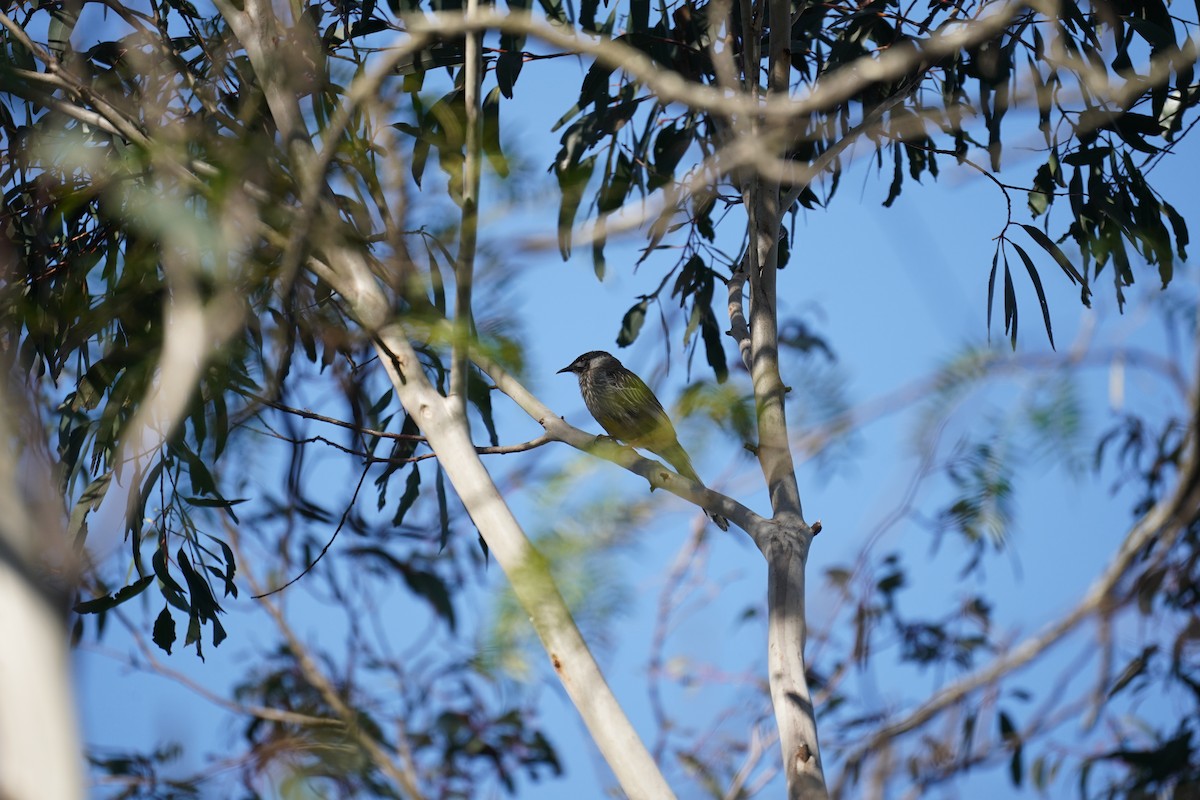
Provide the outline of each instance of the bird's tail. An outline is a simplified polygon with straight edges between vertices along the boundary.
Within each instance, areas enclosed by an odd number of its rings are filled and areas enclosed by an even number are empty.
[[[662,450],[660,455],[672,465],[680,475],[704,486],[706,486],[694,469],[687,454],[679,444],[676,443]],[[723,531],[729,531],[729,521],[721,515],[706,510],[705,512],[716,525]]]
[[[704,483],[695,471],[688,455],[679,444],[675,443],[663,449],[660,454],[671,464],[680,475],[703,485]]]

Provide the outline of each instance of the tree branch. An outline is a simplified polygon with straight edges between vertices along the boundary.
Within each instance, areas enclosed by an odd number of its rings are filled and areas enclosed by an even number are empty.
[[[479,193],[481,174],[481,133],[480,104],[481,58],[480,45],[481,31],[470,31],[465,39],[464,96],[466,130],[459,246],[455,264],[455,302],[449,399],[458,414],[465,417],[470,343],[474,329],[471,299],[477,239]],[[466,19],[471,19],[478,11],[478,0],[467,0]]]
[[[890,741],[918,728],[946,709],[964,700],[972,693],[996,682],[1006,675],[1024,666],[1061,640],[1083,622],[1097,613],[1106,613],[1121,581],[1146,554],[1146,548],[1153,543],[1160,553],[1167,553],[1200,508],[1200,425],[1200,410],[1197,406],[1200,390],[1198,386],[1193,388],[1191,431],[1187,454],[1174,493],[1155,504],[1128,532],[1113,559],[1075,607],[1060,619],[1048,625],[984,668],[945,688],[929,701],[872,734],[848,754],[834,793],[838,796],[857,766]]]
[[[360,255],[354,251],[331,248],[329,255],[337,270],[314,258],[309,265],[343,297],[361,326],[376,333],[377,350],[402,404],[423,431],[467,511],[511,583],[515,596],[526,610],[556,672],[620,784],[630,798],[652,800],[675,797],[611,691],[574,622],[542,556],[533,548],[473,448],[466,419],[458,414],[430,384],[403,328],[391,316],[385,298]]]
[[[471,358],[493,381],[499,390],[508,396],[530,416],[544,428],[549,439],[567,444],[579,450],[605,459],[646,479],[652,490],[661,488],[708,511],[722,515],[746,531],[761,549],[766,536],[764,526],[770,522],[738,502],[701,484],[690,481],[663,466],[660,462],[643,457],[633,448],[620,445],[572,426],[553,412],[497,363],[479,353],[474,353]]]

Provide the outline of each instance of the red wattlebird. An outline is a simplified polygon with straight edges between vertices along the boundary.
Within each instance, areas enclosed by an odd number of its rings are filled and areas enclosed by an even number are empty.
[[[693,468],[689,457],[680,444],[672,424],[662,405],[647,385],[635,374],[627,369],[612,355],[603,351],[591,351],[581,355],[558,373],[570,372],[576,375],[585,404],[591,414],[611,437],[630,446],[646,450],[664,458],[682,476],[703,486],[703,482]],[[728,521],[720,515],[706,512],[722,530],[728,530]]]

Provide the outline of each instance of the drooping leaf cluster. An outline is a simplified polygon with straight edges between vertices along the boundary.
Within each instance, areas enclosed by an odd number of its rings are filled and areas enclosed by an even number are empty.
[[[360,108],[329,144],[327,214],[306,203],[309,163],[298,163],[278,132],[261,80],[236,34],[213,8],[172,1],[111,11],[96,3],[12,10],[29,42],[5,28],[0,51],[0,183],[3,188],[0,357],[8,380],[41,407],[76,545],[118,555],[89,572],[75,603],[74,637],[99,636],[140,607],[144,638],[167,654],[218,645],[237,631],[224,614],[235,598],[279,588],[299,576],[337,596],[363,650],[365,620],[377,611],[368,588],[389,594],[406,620],[429,626],[422,643],[453,637],[461,615],[461,594],[485,564],[474,534],[462,521],[445,478],[378,368],[371,335],[355,326],[327,285],[303,266],[331,244],[359,248],[393,295],[396,309],[429,333],[414,344],[433,384],[447,392],[446,337],[436,329],[447,309],[442,275],[453,271],[454,227],[408,228],[403,199],[385,185],[389,156],[372,142],[378,131],[413,111],[377,119]],[[430,791],[465,797],[487,783],[515,791],[521,778],[557,773],[556,753],[528,711],[516,711],[460,665],[452,691],[428,692],[433,682],[413,683],[405,718],[428,723],[409,731]],[[247,732],[246,787],[267,785],[280,776],[358,796],[394,796],[395,787],[365,758],[345,724],[306,721],[301,712],[338,717],[289,648],[273,662],[274,672],[244,687],[239,701],[298,710],[291,724],[261,720]],[[279,46],[280,67],[315,138],[331,124],[364,57],[362,38],[396,26],[373,3],[313,5]],[[163,354],[180,341],[180,308],[200,312],[217,342],[193,340],[196,382],[177,421],[142,418],[169,373]],[[130,785],[130,796],[194,796],[214,775],[182,779],[169,756],[103,753],[92,767]],[[476,315],[480,347],[519,373],[519,329],[497,309]],[[493,445],[498,442],[488,386],[473,369],[467,384],[468,407]],[[385,741],[387,723],[363,721],[366,738]],[[320,561],[340,535],[336,560]],[[355,702],[379,707],[364,694]]]
[[[906,535],[926,528],[932,536],[930,557],[959,562],[959,580],[942,581],[947,564],[935,569],[900,552],[865,553],[858,564],[828,567],[821,587],[838,598],[839,612],[817,638],[823,648],[839,642],[839,655],[810,677],[827,696],[822,743],[843,762],[844,792],[864,784],[880,763],[870,737],[885,731],[900,783],[927,793],[968,773],[1003,769],[1014,787],[1084,798],[1137,798],[1151,795],[1186,796],[1198,785],[1193,719],[1200,704],[1200,684],[1195,655],[1200,633],[1195,621],[1200,590],[1195,479],[1187,455],[1194,432],[1183,420],[1193,412],[1184,391],[1170,414],[1158,416],[1158,403],[1133,402],[1123,414],[1112,414],[1094,437],[1084,422],[1081,388],[1087,369],[1064,362],[985,350],[969,352],[944,367],[926,401],[929,423],[917,439],[921,454],[909,492],[873,533],[879,542],[904,518]],[[1098,610],[1061,639],[1047,637],[1090,593],[1074,599],[1053,623],[1018,634],[994,622],[995,608],[1011,598],[987,595],[987,583],[996,565],[982,558],[985,547],[1007,548],[1018,585],[1042,591],[1024,572],[1028,536],[1055,536],[1087,548],[1100,532],[1065,530],[1049,522],[1012,530],[1013,505],[1032,492],[1028,478],[1049,461],[1070,472],[1087,468],[1128,502],[1132,530],[1151,523],[1158,534],[1136,553]],[[846,673],[874,674],[885,658],[890,678],[910,687],[930,685],[928,697],[917,691],[911,708],[937,707],[939,711],[909,728],[909,712],[882,711],[847,688]],[[990,377],[1007,384],[1015,375],[1023,390],[1005,386],[991,414],[986,403],[966,402]],[[1146,360],[1138,379],[1176,388],[1174,365]],[[1047,642],[1038,659],[1009,670],[990,670],[1040,641]],[[940,707],[941,694],[961,680],[993,675]],[[936,480],[951,490],[948,497],[920,488]],[[1183,330],[1192,331],[1193,313],[1175,320]],[[1061,747],[1068,737],[1080,743],[1074,752]]]
[[[129,569],[118,578],[97,576],[75,609],[102,627],[110,611],[155,587],[153,641],[169,653],[178,639],[176,619],[186,620],[185,643],[199,650],[204,626],[214,647],[226,636],[219,616],[240,575],[225,526],[276,534],[282,582],[315,563],[338,531],[356,538],[343,553],[360,573],[387,575],[443,628],[457,625],[456,599],[474,547],[456,547],[457,521],[437,464],[421,464],[416,427],[371,369],[371,332],[356,329],[326,285],[301,267],[324,244],[307,231],[362,249],[402,313],[429,333],[416,347],[435,386],[448,389],[441,323],[455,257],[445,231],[408,229],[376,136],[386,128],[405,144],[406,174],[426,193],[443,180],[451,202],[461,202],[466,141],[461,38],[447,37],[416,53],[385,88],[389,112],[356,108],[327,149],[333,220],[305,208],[305,171],[281,138],[261,81],[235,34],[213,9],[172,0],[104,15],[100,2],[18,8],[11,18],[54,58],[47,61],[6,27],[0,51],[0,108],[3,356],[5,370],[43,399],[75,536],[85,544],[105,498],[117,498]],[[1016,115],[1037,112],[1041,155],[1027,198],[1034,216],[1061,213],[1042,229],[1008,219],[1002,231],[1004,317],[1015,343],[1018,306],[1005,248],[1011,244],[1038,293],[1047,332],[1051,331],[1039,265],[1055,264],[1088,295],[1102,279],[1111,279],[1119,302],[1145,260],[1166,284],[1189,239],[1186,222],[1150,183],[1151,170],[1195,120],[1193,22],[1156,0],[1125,5],[1064,3],[1057,17],[1021,9],[1001,33],[955,52],[927,58],[934,36],[982,13],[979,2],[933,3],[927,9],[882,1],[859,5],[795,5],[790,18],[792,91],[801,97],[866,58],[907,50],[914,54],[908,71],[786,120],[785,133],[705,109],[661,103],[619,69],[592,64],[559,124],[560,150],[545,162],[561,187],[558,248],[570,255],[578,219],[600,215],[589,242],[597,274],[606,272],[604,223],[641,198],[669,199],[650,229],[644,257],[672,254],[656,292],[638,297],[619,328],[619,345],[635,342],[652,307],[679,306],[685,335],[722,379],[727,365],[715,305],[742,255],[719,249],[718,226],[745,226],[743,171],[684,186],[696,163],[751,132],[762,137],[762,151],[794,168],[821,165],[820,175],[783,182],[793,215],[834,200],[850,134],[866,136],[889,183],[884,205],[899,200],[905,185],[985,150],[993,172],[1024,139]],[[710,44],[722,40],[741,86],[761,92],[766,48],[752,8],[742,3],[572,5],[543,0],[545,17],[631,46],[692,84],[716,85]],[[279,46],[279,61],[315,140],[321,139],[379,38],[405,28],[402,13],[460,10],[461,2],[387,4],[366,1],[311,4]],[[173,300],[184,289],[206,303],[235,305],[243,321],[203,368],[182,420],[148,453],[128,442],[136,412],[154,390]],[[506,789],[520,770],[555,770],[554,754],[541,734],[499,712],[460,702],[418,734],[420,746],[459,778],[486,762]],[[971,603],[930,619],[904,613],[895,599],[905,580],[898,564],[886,562],[863,609],[864,648],[871,630],[887,630],[912,665],[965,664],[986,647],[987,607]],[[521,66],[553,55],[522,35],[490,32],[485,39],[484,151],[498,176],[509,168],[500,147],[504,102],[532,82]],[[976,448],[959,465],[961,498],[938,519],[982,541],[1008,480],[993,452]],[[1160,767],[1192,762],[1189,730],[1163,732],[1162,748],[1114,751],[1131,794],[1180,774]],[[1193,610],[1196,542],[1189,537],[1140,582],[1152,603]],[[283,660],[242,698],[324,715],[329,705]],[[1139,654],[1111,691],[1134,691],[1150,669],[1168,669],[1189,687],[1192,631],[1174,649]],[[256,445],[270,441],[286,449],[285,477],[275,491],[249,480]],[[1166,442],[1139,470],[1149,486],[1178,461],[1172,435],[1129,432],[1127,441]],[[1024,773],[1018,714],[1005,710],[995,721],[1017,777]],[[467,390],[471,409],[493,443],[498,442],[486,384],[474,373]],[[288,740],[298,729],[260,722],[248,735],[264,750]],[[337,384],[329,413],[305,417],[317,377]],[[325,757],[345,742],[343,731],[313,752],[310,775],[335,771]],[[800,260],[804,245],[781,226],[778,267]],[[312,466],[324,447],[347,457],[335,481]],[[511,340],[499,335],[481,344],[515,364]],[[150,763],[117,758],[111,769],[150,772]],[[385,793],[371,774],[344,790]],[[265,508],[249,514],[239,506],[249,487]],[[375,489],[374,508],[357,500],[368,477]],[[738,433],[751,429],[753,410],[739,407]],[[362,719],[367,735],[385,739],[382,723]],[[313,491],[314,482],[341,487],[341,498]],[[813,336],[797,328],[795,347],[813,346]],[[1039,246],[1031,251],[1006,235],[1011,231]]]
[[[107,499],[126,496],[123,534],[134,575],[123,588],[100,579],[75,610],[99,617],[156,584],[166,603],[154,627],[154,641],[169,652],[176,637],[173,612],[187,619],[186,643],[200,648],[200,628],[210,625],[214,646],[224,638],[219,597],[237,595],[235,557],[220,529],[241,522],[225,471],[229,453],[264,435],[291,443],[298,450],[329,438],[307,439],[292,427],[293,370],[302,363],[337,376],[353,426],[346,451],[376,478],[378,509],[399,526],[417,497],[421,476],[414,455],[420,443],[415,425],[362,365],[373,358],[369,337],[355,329],[324,284],[299,267],[315,245],[292,233],[303,228],[301,174],[277,135],[262,85],[236,36],[216,10],[178,3],[126,8],[106,21],[99,3],[74,9],[24,7],[13,19],[31,38],[27,42],[6,28],[0,58],[4,79],[0,103],[5,271],[0,281],[6,371],[23,379],[52,414],[60,479],[77,545],[88,544],[88,521]],[[405,235],[381,181],[380,152],[370,142],[371,121],[361,111],[345,126],[327,168],[334,180],[335,238],[364,247],[371,258],[408,258],[407,245],[423,246],[433,273],[454,261],[445,244],[426,231]],[[330,4],[302,16],[279,55],[315,131],[325,128],[346,91],[338,60],[361,61],[360,38],[396,24],[380,20],[373,5]],[[172,302],[183,291],[213,314],[225,307],[238,315],[233,334],[213,353],[194,343],[205,362],[185,412],[160,445],[147,450],[132,438],[137,411],[154,396],[167,336],[174,325]],[[304,458],[297,453],[281,506],[311,524],[340,529],[338,513],[309,498],[303,486]],[[406,557],[390,556],[411,590],[450,623],[454,615],[440,577]],[[394,271],[387,280],[398,287],[398,310],[445,312],[444,293],[437,282],[414,290]],[[468,397],[495,442],[489,392],[473,373]],[[419,346],[436,384],[445,390],[447,373],[437,342],[422,342]],[[441,472],[430,466],[442,511],[434,535],[444,545],[450,526]],[[502,335],[489,342],[496,355],[513,363],[513,342]],[[404,481],[403,493],[388,493],[394,477]],[[305,545],[306,565],[320,549]],[[341,523],[364,527],[348,512]]]
[[[596,273],[604,277],[605,217],[641,199],[660,197],[665,207],[650,227],[646,256],[669,244],[676,254],[672,272],[681,272],[697,258],[728,275],[743,259],[715,249],[715,226],[744,201],[746,171],[686,184],[700,158],[721,163],[716,154],[746,135],[760,135],[764,154],[796,167],[817,166],[818,174],[781,187],[792,214],[832,202],[843,166],[843,148],[863,136],[876,148],[878,170],[892,178],[884,205],[892,205],[907,182],[938,176],[940,155],[990,175],[1000,171],[1007,140],[1045,160],[1028,178],[1029,209],[1034,216],[1047,214],[1057,198],[1065,218],[1045,221],[1047,233],[1031,225],[1020,226],[1044,254],[1037,259],[1007,234],[1018,222],[1010,216],[1001,226],[1001,243],[1016,250],[1042,305],[1043,323],[1053,344],[1052,325],[1038,266],[1054,263],[1078,286],[1085,305],[1101,278],[1110,278],[1119,305],[1142,260],[1157,269],[1160,284],[1170,283],[1176,258],[1186,258],[1187,222],[1152,185],[1147,174],[1188,130],[1200,92],[1195,82],[1194,7],[1173,13],[1163,0],[1126,4],[1064,2],[1058,13],[977,2],[935,3],[923,8],[879,0],[864,5],[792,4],[790,21],[791,94],[819,99],[822,86],[859,68],[856,62],[907,53],[907,69],[788,118],[775,129],[758,121],[656,100],[652,92],[609,64],[594,63],[580,83],[578,99],[560,118],[561,146],[551,166],[562,190],[558,240],[564,258],[572,252],[572,227],[581,215],[599,215],[600,225],[588,230]],[[764,9],[737,2],[615,5],[597,22],[598,3],[588,2],[574,20],[582,30],[627,45],[688,82],[719,87],[712,48],[736,70],[737,88],[762,94],[768,54],[764,41],[747,40],[744,27],[750,19],[771,31]],[[938,37],[960,31],[961,21],[1012,13],[997,33],[946,53]],[[1003,303],[1006,332],[1016,340],[1018,315],[1013,279],[1005,257]],[[706,305],[700,284],[681,296],[686,308]],[[1036,115],[1037,138],[1013,119]],[[625,323],[617,344],[629,345],[637,329]],[[706,356],[719,373],[725,364],[705,341]],[[988,165],[977,164],[971,148],[986,150]],[[509,95],[512,82],[497,69],[501,90]],[[630,310],[635,319],[646,309],[644,297]],[[735,213],[730,224],[744,229],[745,215]],[[787,249],[802,246],[781,230]]]

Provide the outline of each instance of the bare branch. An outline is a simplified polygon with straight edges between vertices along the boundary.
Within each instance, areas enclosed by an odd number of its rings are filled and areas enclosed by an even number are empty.
[[[1196,429],[1193,415],[1193,437],[1175,491],[1148,511],[1127,534],[1113,559],[1073,609],[982,669],[945,688],[927,702],[869,736],[848,754],[834,794],[839,794],[855,767],[890,741],[922,726],[941,712],[963,701],[975,691],[993,684],[1006,675],[1024,666],[1061,640],[1083,622],[1096,614],[1107,612],[1121,581],[1140,558],[1151,541],[1155,541],[1160,553],[1166,553],[1200,507],[1200,454],[1195,445]]]
[[[478,208],[481,173],[481,119],[479,94],[481,82],[481,31],[472,31],[465,37],[464,96],[466,129],[459,244],[455,265],[455,310],[449,398],[456,414],[465,415],[468,377],[469,348],[474,326],[471,301],[478,226]],[[472,19],[478,12],[478,0],[467,0],[466,19]]]

